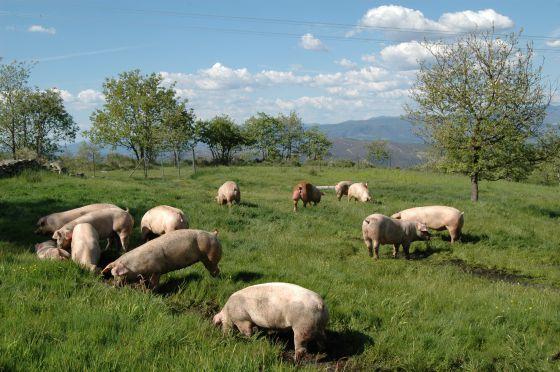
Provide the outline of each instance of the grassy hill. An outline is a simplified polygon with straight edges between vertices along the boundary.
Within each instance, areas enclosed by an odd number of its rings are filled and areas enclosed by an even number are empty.
[[[221,167],[202,169],[198,174],[177,179],[169,168],[163,180],[155,169],[148,180],[129,178],[122,172],[103,173],[101,178],[83,179],[47,174],[27,174],[0,182],[0,370],[295,370],[289,337],[260,334],[248,339],[236,335],[224,336],[211,323],[211,317],[234,291],[257,282],[283,281],[296,283],[322,294],[331,313],[326,353],[314,353],[302,367],[306,369],[417,370],[558,370],[560,346],[560,254],[560,202],[557,188],[504,182],[481,183],[481,203],[470,203],[467,178],[400,170],[335,168]],[[40,262],[32,251],[32,244],[45,239],[32,234],[37,217],[45,214],[103,200],[130,208],[137,224],[146,210],[161,203],[183,208],[193,228],[219,229],[224,252],[220,278],[212,278],[200,264],[163,276],[161,289],[154,293],[131,287],[117,288],[68,262]],[[463,243],[449,245],[447,232],[437,233],[429,246],[422,242],[413,243],[411,260],[390,258],[391,246],[382,246],[380,261],[369,259],[360,235],[362,218],[374,212],[389,214],[404,208],[430,204],[450,204],[466,212]],[[332,185],[341,179],[368,180],[375,204],[338,203],[333,193],[327,192],[319,206],[292,213],[290,197],[293,184],[304,178],[318,185]],[[218,186],[228,179],[237,180],[241,188],[243,203],[230,209],[216,205],[213,199]],[[132,246],[139,244],[139,230],[136,226]],[[106,252],[103,262],[115,257],[116,252]]]

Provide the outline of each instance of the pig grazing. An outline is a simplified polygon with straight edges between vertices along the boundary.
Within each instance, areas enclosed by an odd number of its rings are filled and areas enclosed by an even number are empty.
[[[261,284],[250,286],[236,292],[231,295],[222,310],[214,316],[213,323],[217,326],[221,326],[225,334],[235,325],[241,333],[251,337],[254,325],[266,329],[283,330],[292,329],[294,334],[295,356],[296,362],[305,354],[307,343],[316,339],[321,347],[326,338],[325,328],[329,318],[328,311],[321,296],[312,291],[293,284],[277,282]]]
[[[150,235],[162,235],[171,231],[188,228],[188,222],[182,210],[170,206],[162,205],[151,209],[145,213],[141,221],[141,232],[143,242],[149,241]]]
[[[222,205],[226,204],[230,207],[234,202],[239,204],[240,200],[240,191],[239,187],[235,182],[231,181],[226,181],[218,190],[218,194],[216,197],[218,204]]]
[[[68,249],[70,248],[74,226],[83,223],[90,223],[99,235],[99,239],[113,239],[115,232],[119,237],[123,250],[127,251],[129,238],[132,232],[134,221],[132,217],[128,212],[121,209],[109,208],[91,212],[80,217],[66,224],[54,233],[52,238],[56,240],[59,248]]]
[[[55,240],[51,240],[41,243],[35,244],[35,250],[38,258],[44,260],[48,259],[57,260],[65,260],[70,258],[70,254],[66,251],[62,249],[57,248]]]
[[[393,219],[381,214],[373,214],[366,217],[362,224],[362,232],[364,241],[368,249],[369,255],[377,259],[379,258],[379,246],[382,244],[393,244],[393,258],[397,257],[399,246],[402,245],[406,256],[408,258],[410,244],[415,241],[422,240],[429,240],[430,235],[425,224],[415,221],[408,221]]]
[[[81,216],[96,210],[111,208],[121,209],[114,204],[91,204],[82,207],[62,212],[51,214],[40,218],[37,223],[37,228],[35,231],[36,234],[52,234],[67,223]]]
[[[399,212],[392,215],[392,218],[413,221],[419,221],[425,224],[428,228],[440,231],[447,229],[450,235],[452,243],[460,239],[464,222],[464,213],[452,207],[444,206],[426,206],[407,209]]]
[[[366,202],[368,202],[372,200],[371,196],[370,196],[368,188],[368,184],[367,182],[365,183],[354,183],[349,187],[348,192],[348,201],[352,200],[350,199],[355,199],[355,201]]]
[[[186,229],[172,231],[150,241],[131,251],[124,254],[116,260],[104,267],[103,274],[110,272],[113,276],[125,281],[145,280],[149,278],[149,286],[154,289],[158,284],[160,275],[189,266],[197,262],[201,261],[213,277],[219,274],[218,264],[222,254],[221,245],[217,237],[217,231],[210,233],[202,230]]]
[[[323,193],[313,185],[307,182],[301,182],[295,186],[292,193],[292,197],[294,206],[294,212],[297,212],[298,201],[301,199],[303,203],[304,207],[306,207],[308,203],[312,203],[315,205],[320,202]]]
[[[93,226],[88,223],[80,223],[74,227],[72,235],[71,248],[71,256],[73,261],[82,266],[94,272],[98,271],[97,265],[99,261],[101,252],[99,244],[99,235]]]
[[[354,182],[350,181],[341,181],[335,185],[335,190],[338,201],[340,201],[342,197],[343,196],[348,195],[348,190],[350,186]]]

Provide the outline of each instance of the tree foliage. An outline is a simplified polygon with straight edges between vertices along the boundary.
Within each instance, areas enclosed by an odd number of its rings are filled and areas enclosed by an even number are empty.
[[[433,56],[433,62],[421,62],[416,82],[411,90],[411,96],[416,103],[405,107],[409,119],[417,125],[418,133],[441,154],[439,166],[448,171],[459,172],[469,176],[472,184],[471,200],[478,201],[478,182],[482,179],[493,180],[507,178],[518,180],[526,177],[537,163],[548,157],[547,152],[541,141],[544,135],[543,120],[551,95],[543,81],[542,68],[533,64],[534,54],[532,45],[528,44],[523,47],[519,46],[519,35],[512,34],[504,38],[498,37],[491,30],[480,33],[472,33],[459,37],[457,41],[449,44],[439,43],[425,45]]]
[[[234,154],[247,144],[247,139],[243,134],[240,127],[227,115],[216,116],[210,120],[204,121],[200,121],[198,124],[200,135],[200,140],[208,146],[211,152],[213,160],[218,163],[226,165],[230,164],[233,159]]]
[[[384,162],[390,160],[390,153],[388,149],[388,142],[381,140],[376,140],[369,143],[366,147],[368,160],[372,160],[376,162]]]
[[[303,153],[308,159],[315,160],[321,160],[325,158],[329,153],[330,148],[332,147],[332,143],[323,132],[321,132],[317,127],[313,127],[303,132],[303,143],[301,149]]]
[[[244,133],[247,145],[256,149],[260,152],[262,160],[273,159],[281,158],[280,148],[282,141],[282,136],[283,132],[282,123],[276,118],[261,112],[247,120],[244,125]]]

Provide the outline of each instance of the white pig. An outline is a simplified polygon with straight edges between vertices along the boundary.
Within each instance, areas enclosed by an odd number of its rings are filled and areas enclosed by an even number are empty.
[[[397,258],[399,247],[402,244],[406,257],[408,257],[410,244],[415,241],[422,240],[429,240],[430,235],[425,224],[415,221],[407,221],[394,219],[380,214],[371,214],[362,223],[362,230],[363,238],[370,256],[374,256],[375,260],[379,258],[379,246],[383,244],[393,244],[393,257]]]
[[[188,222],[182,210],[170,206],[162,205],[151,209],[145,213],[141,221],[141,237],[144,242],[148,241],[151,235],[162,235],[171,231],[188,228]]]
[[[235,325],[245,336],[251,336],[254,326],[267,329],[280,330],[292,329],[294,334],[295,356],[296,362],[305,354],[308,341],[318,340],[319,346],[324,346],[325,336],[325,328],[329,318],[328,311],[321,296],[312,291],[297,285],[286,283],[266,283],[247,287],[232,294],[220,312],[214,316],[213,323],[217,326],[221,326],[225,334]]]
[[[81,223],[88,223],[92,225],[98,233],[100,239],[113,239],[115,232],[119,237],[123,250],[127,251],[129,238],[132,232],[134,221],[132,217],[128,212],[121,209],[109,208],[94,211],[84,215],[66,224],[58,230],[54,232],[52,238],[57,241],[58,248],[69,249],[70,247],[74,227]]]
[[[348,191],[349,187],[354,182],[350,181],[340,181],[342,182],[338,182],[335,186],[335,190],[337,198],[340,202],[342,196],[348,195]]]
[[[99,242],[99,235],[93,226],[88,223],[82,223],[75,226],[73,230],[71,245],[71,256],[73,261],[82,266],[94,272],[98,272],[98,268],[97,265],[99,261],[101,253]]]
[[[392,218],[407,220],[419,221],[427,225],[428,228],[439,231],[447,229],[450,235],[452,243],[460,239],[464,222],[464,213],[455,208],[446,206],[426,206],[407,209],[399,212],[392,215]]]
[[[354,183],[348,187],[348,201],[355,199],[355,201],[366,202],[368,202],[372,200],[372,199],[369,193],[368,187],[368,183],[364,183]]]
[[[41,234],[52,234],[67,223],[81,216],[96,210],[111,208],[121,209],[115,205],[111,204],[100,203],[98,204],[92,204],[66,211],[50,214],[39,219],[37,223],[37,228],[34,233]]]
[[[189,266],[197,262],[201,261],[213,277],[220,273],[218,265],[222,254],[221,245],[217,237],[217,230],[212,233],[200,230],[186,229],[172,231],[150,241],[131,251],[124,254],[103,269],[104,274],[109,273],[123,281],[132,281],[149,279],[150,288],[158,287],[160,275]]]
[[[35,244],[35,250],[38,258],[44,260],[48,259],[57,260],[66,260],[70,258],[70,254],[65,250],[56,247],[56,241],[51,240],[41,243]]]
[[[218,193],[216,197],[218,204],[222,205],[226,204],[230,207],[234,202],[238,204],[240,203],[240,191],[239,187],[235,182],[231,181],[227,181],[219,188]]]

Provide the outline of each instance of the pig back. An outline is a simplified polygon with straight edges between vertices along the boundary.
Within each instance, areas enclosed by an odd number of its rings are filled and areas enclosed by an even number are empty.
[[[446,206],[427,206],[423,207],[410,208],[400,212],[401,219],[411,221],[418,221],[426,224],[429,228],[437,230],[443,229],[447,226],[453,226],[458,224],[462,214],[458,209]]]

